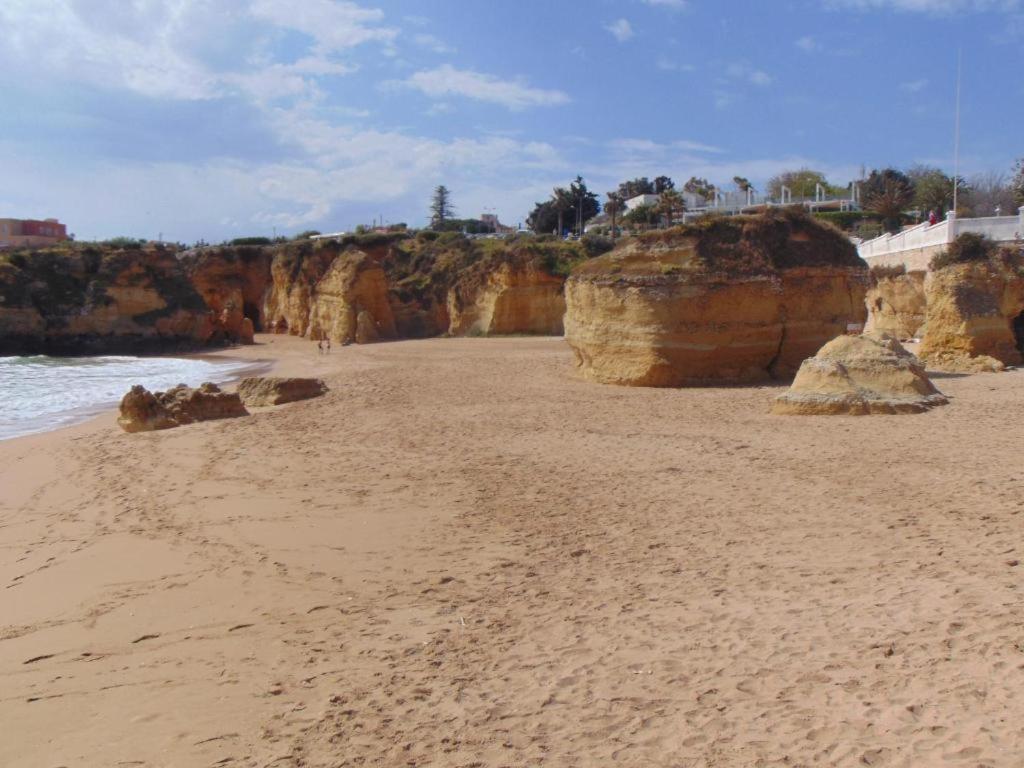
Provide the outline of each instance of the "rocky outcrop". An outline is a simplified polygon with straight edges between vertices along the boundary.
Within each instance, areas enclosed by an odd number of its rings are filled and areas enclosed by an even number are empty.
[[[254,330],[263,329],[266,297],[271,281],[271,254],[268,248],[249,246],[199,248],[185,253],[180,259],[188,279],[218,320],[219,329],[229,340],[252,343]]]
[[[121,401],[118,423],[126,432],[133,433],[166,429],[196,422],[248,415],[238,394],[222,392],[215,384],[207,382],[195,389],[182,384],[163,392],[151,393],[140,385],[133,386]]]
[[[574,270],[566,285],[566,337],[582,375],[593,381],[636,386],[679,386],[706,383],[738,383],[791,377],[804,359],[814,354],[827,340],[846,332],[848,324],[864,323],[867,268],[847,239],[837,231],[796,212],[772,215],[731,217],[630,239],[608,254],[584,263]]]
[[[872,285],[867,294],[868,318],[865,332],[885,333],[904,340],[918,337],[922,331],[926,318],[925,271],[912,271],[899,274],[873,276]]]
[[[886,334],[867,334],[860,336],[841,336],[828,343],[813,357],[803,362],[790,389],[776,399],[772,411],[777,414],[798,415],[851,415],[919,413],[948,402],[930,381],[918,359],[903,348],[895,338]]]
[[[48,353],[58,354],[136,353],[195,348],[218,341],[219,318],[210,310],[191,283],[173,251],[159,247],[137,249],[74,248],[0,254],[0,354]]]
[[[448,293],[449,334],[457,336],[472,335],[500,335],[519,334],[562,335],[565,310],[564,278],[547,272],[534,262],[515,258],[490,269],[471,273],[458,282]]]
[[[244,379],[238,384],[237,391],[245,405],[251,407],[260,407],[277,405],[317,397],[326,393],[328,390],[322,379],[310,378],[249,377]]]
[[[926,289],[927,309],[926,329],[919,353],[930,369],[956,372],[999,371],[1007,365],[1018,365],[1022,362],[1021,352],[1024,342],[1024,273],[1013,260],[995,260],[949,266],[932,273]]]
[[[272,284],[266,305],[268,322],[271,329],[316,339],[327,338],[340,343],[365,343],[398,337],[390,301],[387,275],[375,255],[363,250],[351,248],[343,249],[332,243],[319,244],[298,249],[283,249],[275,255],[272,265]]]

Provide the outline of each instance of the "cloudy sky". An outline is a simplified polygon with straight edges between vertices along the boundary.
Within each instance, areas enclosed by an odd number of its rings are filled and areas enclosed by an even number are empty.
[[[1008,169],[1024,151],[1024,0],[402,0],[1,0],[0,25],[0,216],[61,218],[80,239],[125,235],[213,241],[242,235],[349,229],[374,217],[423,225],[432,186],[447,184],[461,216],[495,210],[508,224],[523,221],[533,202],[580,173],[602,194],[626,177],[667,173],[681,182],[693,174],[726,184],[738,173],[759,183],[782,169],[808,166],[825,171],[834,183],[846,183],[862,165],[929,163],[951,168],[956,48],[964,47],[963,165],[966,172]]]

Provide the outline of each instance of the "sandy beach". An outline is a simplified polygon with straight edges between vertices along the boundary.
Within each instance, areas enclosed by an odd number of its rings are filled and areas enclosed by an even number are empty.
[[[1022,541],[1024,372],[934,378],[952,404],[918,416],[803,418],[768,415],[778,388],[640,389],[594,385],[575,378],[562,339],[439,339],[339,348],[322,358],[311,341],[263,335],[259,344],[219,355],[273,361],[275,374],[322,376],[332,389],[324,398],[254,412],[250,417],[137,435],[120,432],[111,413],[69,429],[0,443],[0,766],[463,766],[1019,766],[1024,764],[1024,545]]]

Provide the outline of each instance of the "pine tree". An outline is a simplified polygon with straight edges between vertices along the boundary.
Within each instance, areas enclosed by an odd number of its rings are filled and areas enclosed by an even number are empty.
[[[439,185],[433,192],[430,209],[431,213],[431,227],[436,229],[442,226],[445,222],[453,217],[454,211],[450,197],[450,192],[447,187],[443,185]]]

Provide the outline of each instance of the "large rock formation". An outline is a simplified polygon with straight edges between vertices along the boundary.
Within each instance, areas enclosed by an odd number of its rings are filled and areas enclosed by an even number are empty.
[[[130,433],[160,430],[202,421],[245,416],[247,413],[238,394],[223,392],[214,384],[208,382],[195,389],[182,384],[163,392],[151,393],[140,385],[133,386],[121,401],[118,423],[125,431]]]
[[[903,348],[894,337],[884,334],[866,334],[861,336],[841,336],[828,343],[813,357],[803,362],[790,389],[776,399],[772,413],[795,415],[850,415],[918,413],[949,402],[932,384],[917,358]]]
[[[218,247],[194,249],[183,254],[180,259],[188,279],[218,319],[219,330],[230,340],[252,343],[254,330],[262,330],[264,321],[264,304],[271,280],[270,268],[271,254],[268,248],[252,246]]]
[[[546,271],[534,261],[520,257],[486,268],[472,271],[461,279],[448,293],[449,334],[458,336],[473,335],[500,335],[519,334],[562,335],[565,310],[564,278]]]
[[[724,218],[627,240],[612,252],[575,268],[566,285],[566,336],[582,374],[593,381],[638,386],[676,386],[706,383],[733,383],[792,377],[802,361],[830,339],[846,331],[849,323],[864,323],[867,268],[843,234],[804,215],[789,211],[766,216]]]
[[[886,333],[903,340],[917,338],[922,331],[926,318],[925,272],[898,270],[877,272],[872,269],[872,285],[867,294],[868,318],[866,332]]]
[[[927,306],[926,330],[919,353],[931,369],[957,372],[999,371],[1008,365],[1018,365],[1022,362],[1021,351],[1024,341],[1024,273],[1014,255],[1007,253],[1001,259],[948,266],[933,272],[926,288]]]
[[[321,379],[313,378],[249,377],[244,379],[238,384],[237,391],[245,406],[258,407],[277,405],[317,397],[329,391]]]
[[[138,249],[66,248],[31,252],[16,252],[0,255],[0,354],[48,353],[55,354],[124,353],[165,351],[198,347],[217,340],[219,321],[194,288],[172,250],[157,247]]]

